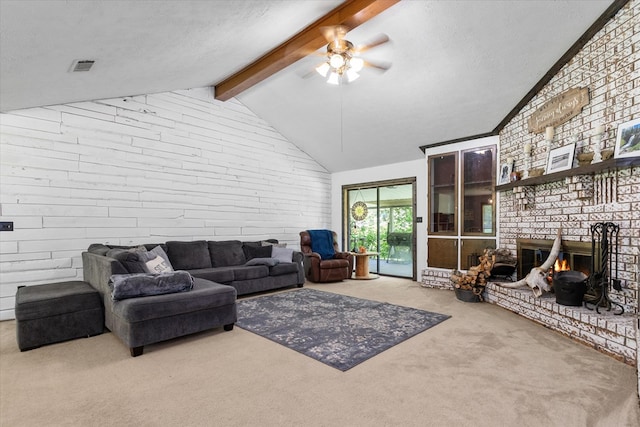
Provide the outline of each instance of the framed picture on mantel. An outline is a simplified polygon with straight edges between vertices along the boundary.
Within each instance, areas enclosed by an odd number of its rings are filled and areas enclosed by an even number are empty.
[[[617,132],[614,155],[615,158],[636,157],[640,157],[640,119],[636,119],[619,125]]]
[[[551,150],[548,157],[547,165],[546,170],[546,174],[548,174],[565,170],[572,168],[573,164],[574,155],[575,147],[575,143]]]
[[[501,185],[506,184],[510,182],[510,175],[512,167],[509,163],[503,163],[500,169],[500,174],[498,182],[498,185]]]

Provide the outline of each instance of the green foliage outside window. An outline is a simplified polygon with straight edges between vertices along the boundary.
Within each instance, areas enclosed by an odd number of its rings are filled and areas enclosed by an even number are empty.
[[[350,224],[351,236],[350,249],[357,249],[363,245],[368,251],[379,252],[382,259],[386,259],[389,255],[390,248],[387,242],[387,236],[389,232],[402,233],[411,233],[413,229],[413,216],[411,207],[399,207],[383,208],[379,210],[380,232],[380,245],[378,249],[376,224],[378,219],[378,209],[370,207],[368,215],[364,220],[356,222],[351,219]],[[354,231],[354,223],[357,225]]]

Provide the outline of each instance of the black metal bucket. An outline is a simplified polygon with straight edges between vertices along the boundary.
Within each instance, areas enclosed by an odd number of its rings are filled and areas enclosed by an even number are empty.
[[[587,288],[587,282],[588,276],[581,272],[569,270],[565,271],[556,272],[553,277],[553,286],[556,297],[556,303],[567,306],[582,306],[584,295]]]
[[[465,289],[455,288],[455,294],[458,300],[465,302],[473,302],[471,303],[481,302],[481,300],[479,296],[475,294],[474,294],[472,290]]]

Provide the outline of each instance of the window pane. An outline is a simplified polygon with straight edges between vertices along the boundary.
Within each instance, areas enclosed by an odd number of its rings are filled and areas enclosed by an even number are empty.
[[[490,248],[495,249],[496,244],[495,239],[463,239],[461,249],[461,269],[466,270],[474,266],[479,265],[479,261],[478,259],[484,252],[485,248]]]
[[[457,231],[456,224],[456,183],[457,157],[456,152],[452,154],[430,157],[429,164],[429,169],[430,175],[429,179],[430,185],[429,203],[430,210],[429,233],[436,233],[453,234]]]
[[[494,150],[491,146],[483,148],[470,150],[463,152],[463,170],[464,170],[462,187],[463,219],[463,234],[482,234],[495,235],[494,188],[495,171],[494,158]]]
[[[380,242],[379,273],[397,276],[413,277],[413,216],[413,195],[414,189],[413,184],[404,184],[379,187],[380,223]],[[385,216],[381,215],[384,210]]]
[[[348,195],[348,214],[349,219],[348,223],[349,229],[349,250],[357,251],[360,247],[364,247],[368,251],[377,251],[377,190],[375,189],[349,190]],[[355,219],[352,214],[351,207],[357,202],[364,202],[367,206],[367,213],[365,217],[360,219]]]
[[[427,263],[429,267],[453,269],[457,269],[457,239],[442,239],[432,238],[428,240],[428,256]]]

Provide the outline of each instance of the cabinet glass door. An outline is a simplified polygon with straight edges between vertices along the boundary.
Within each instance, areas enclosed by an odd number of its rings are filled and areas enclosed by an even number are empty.
[[[431,157],[429,161],[429,180],[430,184],[429,199],[429,233],[446,234],[457,234],[457,228],[456,208],[457,202],[457,187],[456,183],[457,173],[457,153],[452,153]]]
[[[494,184],[495,180],[494,151],[491,147],[463,151],[462,155],[463,165],[462,196],[462,212],[464,213],[463,230],[463,235],[495,235],[495,212],[493,208],[494,202]]]
[[[429,194],[429,224],[427,242],[427,265],[430,267],[452,269],[467,269],[477,264],[478,255],[482,255],[485,248],[495,248],[495,169],[495,145],[429,156],[428,160]]]

